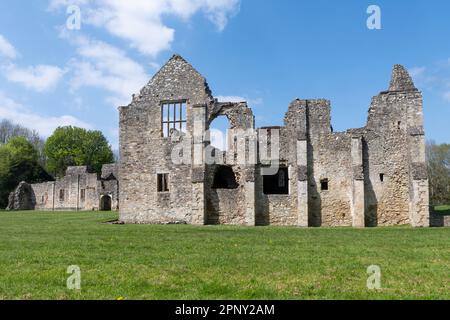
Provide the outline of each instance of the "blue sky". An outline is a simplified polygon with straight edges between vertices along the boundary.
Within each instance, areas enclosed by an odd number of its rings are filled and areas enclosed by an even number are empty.
[[[248,100],[256,116],[257,126],[281,125],[290,100],[297,98],[326,98],[332,101],[332,123],[336,132],[365,125],[371,97],[388,88],[392,66],[397,63],[405,65],[413,75],[417,87],[423,91],[427,139],[450,143],[450,2],[445,0],[413,1],[316,0],[312,1],[288,0],[52,0],[1,0],[0,5],[0,116],[37,130],[47,137],[56,126],[70,124],[103,131],[116,149],[118,141],[118,106],[129,103],[132,94],[137,92],[172,54],[180,53],[206,77],[215,96]],[[66,28],[67,7],[74,4],[80,8],[82,20],[80,31]],[[369,30],[366,25],[368,5],[380,6],[382,30]]]

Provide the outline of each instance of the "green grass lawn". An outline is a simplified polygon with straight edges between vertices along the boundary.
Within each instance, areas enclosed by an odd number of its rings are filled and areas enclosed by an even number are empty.
[[[407,227],[368,229],[308,229],[265,227],[256,228],[211,226],[202,227],[184,226],[116,225],[101,223],[118,217],[113,213],[80,213],[0,212],[0,299],[261,299],[417,299],[450,299],[450,228],[414,229]],[[382,289],[373,292],[366,288],[367,268],[371,265],[379,265],[382,271]],[[82,288],[80,292],[69,291],[66,287],[68,265],[77,265],[81,268]]]

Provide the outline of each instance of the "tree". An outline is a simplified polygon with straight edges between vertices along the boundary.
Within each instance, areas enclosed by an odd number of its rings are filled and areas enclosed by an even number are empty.
[[[25,137],[33,146],[39,155],[38,161],[44,168],[46,163],[46,159],[44,154],[43,149],[45,142],[39,135],[35,130],[31,130],[19,125],[13,123],[5,119],[0,122],[0,144],[6,144],[11,139],[15,137]]]
[[[441,205],[450,204],[450,144],[445,144],[437,145],[432,141],[428,142],[426,147],[427,161],[430,189],[430,201],[432,205]]]
[[[100,173],[103,164],[113,163],[114,158],[111,148],[103,134],[99,131],[90,131],[80,128],[69,126],[67,127],[58,127],[55,131],[47,140],[44,147],[44,152],[47,158],[47,166],[50,172],[57,176],[63,176],[68,166],[90,166],[95,172]]]
[[[10,138],[6,144],[0,145],[0,207],[7,207],[9,193],[13,191],[22,180],[30,183],[35,183],[54,180],[43,168],[39,163],[39,153],[25,137],[20,136]]]

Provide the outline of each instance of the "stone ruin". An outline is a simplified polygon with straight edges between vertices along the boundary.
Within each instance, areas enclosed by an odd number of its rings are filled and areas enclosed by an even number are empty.
[[[35,184],[29,184],[25,182],[21,182],[14,192],[10,194],[7,210],[27,210],[76,211],[99,210],[109,211],[110,210],[118,210],[119,206],[118,181],[118,172],[116,164],[103,165],[101,176],[94,172],[88,166],[68,167],[65,177],[53,181]]]
[[[409,224],[416,227],[429,227],[429,208],[428,181],[425,160],[425,136],[423,124],[422,95],[416,87],[407,71],[400,65],[394,66],[390,87],[372,99],[366,127],[333,133],[330,102],[323,99],[296,99],[289,104],[283,127],[256,128],[253,114],[246,102],[218,102],[213,96],[204,77],[180,56],[174,55],[128,105],[120,108],[120,220],[125,223],[184,223],[200,225],[210,224],[299,226],[304,227],[333,227],[342,226],[367,227]],[[208,131],[213,121],[220,116],[225,116],[229,121],[228,148],[225,152],[212,148]]]
[[[15,190],[15,191],[10,193],[6,210],[33,210],[35,203],[35,196],[31,185],[25,182],[21,182]]]

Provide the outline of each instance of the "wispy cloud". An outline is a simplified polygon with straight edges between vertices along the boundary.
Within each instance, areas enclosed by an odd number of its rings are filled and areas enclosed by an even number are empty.
[[[0,118],[7,119],[13,122],[36,131],[43,136],[46,137],[50,136],[57,127],[62,126],[67,126],[71,125],[88,129],[94,128],[89,124],[80,120],[75,117],[70,115],[52,116],[44,116],[33,113],[33,111],[5,95],[3,92],[0,92]]]
[[[15,48],[4,36],[0,34],[0,56],[2,56],[10,59],[14,59],[16,58],[18,54]]]
[[[82,10],[83,23],[106,29],[110,34],[125,40],[134,48],[143,54],[155,57],[159,53],[170,48],[174,38],[175,30],[164,23],[163,17],[170,15],[186,20],[199,12],[203,12],[210,21],[215,24],[219,31],[223,30],[227,24],[229,18],[237,13],[240,8],[240,0],[153,0],[149,1],[137,0],[63,0],[49,0],[49,10],[65,9],[68,5],[75,4],[80,6]]]
[[[103,89],[113,94],[113,96],[107,97],[107,101],[114,104],[115,107],[129,103],[131,99],[131,95],[138,92],[146,83],[151,78],[142,66],[127,56],[126,52],[107,43],[82,36],[66,38],[76,47],[77,56],[73,58],[69,65],[72,75],[70,83],[72,90],[77,90],[83,87],[94,87]]]
[[[414,78],[421,77],[419,76],[423,75],[426,70],[426,67],[413,67],[408,70],[411,76]]]
[[[450,91],[448,91],[443,94],[443,98],[448,102],[450,102]]]
[[[426,90],[430,92],[433,92],[446,102],[450,102],[450,58],[445,60],[438,61],[433,64],[429,66],[413,67],[409,68],[409,72],[415,81],[416,85],[419,89]]]
[[[51,89],[55,87],[64,75],[65,71],[57,66],[41,64],[34,66],[21,67],[11,61],[18,59],[19,54],[15,47],[5,38],[0,34],[0,54],[8,59],[0,68],[4,76],[8,81],[22,85],[27,88],[32,89],[38,92],[43,92]]]
[[[251,98],[239,96],[226,96],[220,95],[215,97],[217,98],[219,102],[232,102],[236,103],[241,102],[246,102],[251,106],[256,106],[262,104],[263,102],[262,98]]]
[[[59,82],[63,76],[65,72],[64,70],[56,66],[48,65],[40,65],[23,68],[21,68],[14,64],[10,64],[3,67],[4,75],[8,81],[20,84],[27,88],[32,89],[38,92],[43,92],[51,89],[55,87]]]

